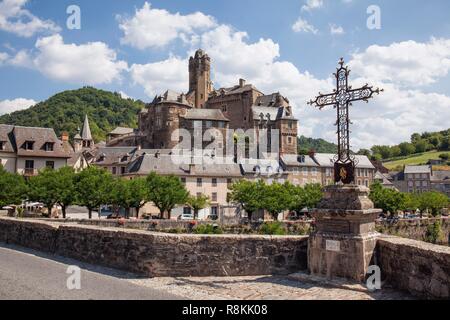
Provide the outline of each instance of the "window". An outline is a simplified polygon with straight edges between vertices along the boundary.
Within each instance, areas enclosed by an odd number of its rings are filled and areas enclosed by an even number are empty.
[[[227,107],[228,106],[224,105],[221,107],[222,111],[223,112],[227,112]]]
[[[53,161],[46,161],[46,168],[54,169],[55,167],[55,162]]]
[[[422,178],[425,179],[429,178],[428,177],[428,176],[425,172],[423,175],[422,173]]]
[[[117,168],[116,167],[112,167],[112,174],[116,175],[117,173]]]
[[[25,168],[28,169],[34,169],[34,161],[32,160],[26,160],[25,163]]]
[[[214,216],[218,216],[218,208],[216,207],[211,207],[211,215]]]
[[[331,168],[327,168],[326,171],[326,176],[328,177],[332,176],[332,169]]]
[[[125,174],[125,170],[126,172],[125,168],[126,169],[125,167],[121,167],[121,174]]]
[[[212,126],[212,121],[206,121],[205,124],[206,128],[211,128]]]
[[[33,150],[34,145],[34,141],[25,141],[23,145],[23,149],[28,150]]]
[[[181,182],[184,184],[186,184],[186,178],[181,178]]]
[[[413,187],[414,185],[413,181],[408,181],[408,187]]]
[[[217,187],[217,178],[213,178],[212,181],[212,185],[213,187]]]
[[[306,175],[308,172],[308,168],[307,167],[303,167],[302,170],[304,175]]]
[[[368,170],[366,169],[364,169],[364,177],[368,177]]]
[[[367,180],[365,180],[364,183],[366,187],[369,187],[369,181]]]
[[[357,180],[357,184],[359,185],[363,185],[361,183],[361,180]]]
[[[224,128],[225,126],[225,122],[221,121],[219,121],[218,124],[218,128]]]
[[[44,150],[48,152],[54,151],[54,143],[50,142],[48,142],[44,144]]]
[[[420,181],[416,181],[415,184],[416,187],[420,187],[421,183]]]
[[[202,187],[202,178],[197,178],[197,187]]]
[[[191,213],[191,208],[189,207],[184,207],[183,210],[183,214],[186,215],[190,215]]]
[[[288,137],[288,144],[292,144],[292,137]]]
[[[428,182],[426,181],[422,181],[422,186],[424,187],[428,187]]]
[[[211,197],[213,202],[217,202],[217,193],[212,193],[212,197]]]
[[[227,179],[227,183],[228,187],[232,187],[231,186],[233,183],[232,179]]]
[[[316,168],[312,168],[311,171],[312,171],[312,175],[315,176],[317,175],[317,169]]]
[[[0,141],[0,150],[4,150],[5,142],[4,141]]]

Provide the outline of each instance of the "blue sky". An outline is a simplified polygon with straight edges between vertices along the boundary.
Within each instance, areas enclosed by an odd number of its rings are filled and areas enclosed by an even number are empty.
[[[69,1],[63,0],[0,0],[0,114],[23,108],[63,90],[78,88],[85,85],[121,92],[125,95],[146,101],[166,89],[187,91],[187,59],[198,46],[204,48],[213,60],[213,76],[216,87],[234,85],[242,76],[267,93],[279,91],[290,99],[300,121],[300,134],[334,140],[333,110],[316,111],[304,103],[318,92],[332,89],[331,74],[335,69],[339,57],[343,56],[353,69],[352,80],[356,84],[368,82],[385,88],[387,92],[368,105],[356,104],[351,112],[355,123],[353,145],[357,147],[367,147],[374,144],[392,144],[408,139],[412,132],[450,128],[450,106],[450,2],[445,0],[422,1],[416,0],[377,1],[351,0],[284,0],[280,1],[234,0],[166,0],[162,1],[114,0]],[[78,5],[81,10],[81,30],[70,30],[65,26],[68,15],[66,10],[69,5]],[[381,30],[369,30],[366,22],[369,16],[366,9],[371,5],[378,5],[381,15]]]

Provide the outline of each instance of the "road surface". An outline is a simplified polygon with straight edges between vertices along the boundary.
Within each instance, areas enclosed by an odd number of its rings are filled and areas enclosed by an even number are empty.
[[[36,251],[13,246],[0,244],[0,300],[14,300],[18,299],[33,300],[37,299],[54,300],[65,300],[69,299],[80,300],[154,300],[181,299],[181,297],[164,291],[142,286],[132,283],[133,279],[138,279],[138,276],[123,272],[102,267],[94,266],[70,259],[44,254]],[[68,290],[67,281],[72,274],[67,274],[68,266],[76,265],[81,267],[80,290]]]

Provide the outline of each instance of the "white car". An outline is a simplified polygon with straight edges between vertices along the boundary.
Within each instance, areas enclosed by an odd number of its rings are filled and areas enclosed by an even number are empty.
[[[192,214],[186,214],[184,213],[178,217],[178,220],[194,220],[194,215]]]

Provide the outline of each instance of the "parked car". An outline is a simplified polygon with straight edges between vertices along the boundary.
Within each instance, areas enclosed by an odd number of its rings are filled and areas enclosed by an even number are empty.
[[[194,215],[192,215],[194,214],[185,213],[181,214],[178,218],[178,220],[184,220],[182,221],[190,220],[194,220]]]

